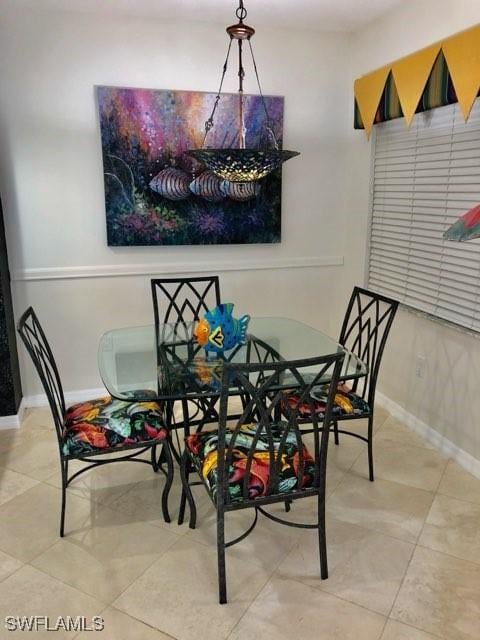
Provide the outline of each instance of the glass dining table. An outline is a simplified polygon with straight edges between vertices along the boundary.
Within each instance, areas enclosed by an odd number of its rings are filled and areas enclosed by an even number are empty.
[[[341,377],[342,381],[352,380],[365,376],[367,372],[366,365],[356,356],[346,350],[333,339],[320,331],[297,320],[278,317],[258,318],[252,317],[249,323],[246,344],[240,345],[221,356],[206,355],[204,349],[197,344],[193,335],[195,322],[178,322],[174,324],[162,324],[157,331],[154,325],[119,328],[108,331],[101,337],[98,352],[98,364],[101,377],[106,388],[113,397],[121,400],[158,401],[196,400],[204,398],[218,398],[224,362],[266,362],[280,360],[300,360],[344,351],[345,355]],[[295,385],[295,380],[286,379],[282,383],[287,389]],[[329,382],[328,374],[322,382]]]

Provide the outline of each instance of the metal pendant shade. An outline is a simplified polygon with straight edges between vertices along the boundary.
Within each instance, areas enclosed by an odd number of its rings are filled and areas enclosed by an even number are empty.
[[[251,43],[251,38],[256,31],[244,23],[247,13],[242,0],[240,0],[236,13],[239,23],[229,26],[226,30],[230,38],[226,59],[224,63],[219,89],[210,116],[205,123],[205,130],[202,148],[189,150],[187,154],[204,165],[218,176],[227,181],[238,183],[253,182],[263,178],[273,171],[281,166],[283,162],[299,154],[299,152],[280,149],[275,136],[264,97],[261,88],[256,64]],[[208,148],[206,144],[208,133],[214,125],[214,117],[221,97],[221,93],[226,72],[232,43],[235,39],[238,45],[238,76],[239,80],[238,99],[238,130],[239,148]],[[243,49],[244,42],[248,43],[252,59],[260,96],[265,114],[265,125],[266,139],[270,141],[271,146],[258,149],[246,148],[246,129],[245,125],[243,83],[245,72],[243,66]]]
[[[219,177],[232,182],[247,182],[259,180],[267,175],[272,171],[280,167],[283,162],[299,154],[299,152],[274,149],[259,150],[247,149],[201,149],[188,151],[189,155],[204,164]]]
[[[443,235],[444,239],[449,240],[463,242],[480,238],[480,205],[476,205],[459,218],[453,225],[451,225]]]

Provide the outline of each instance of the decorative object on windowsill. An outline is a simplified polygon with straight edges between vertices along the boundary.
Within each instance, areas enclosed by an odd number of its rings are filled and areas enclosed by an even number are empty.
[[[243,315],[240,319],[233,318],[232,314],[234,306],[234,303],[225,303],[219,305],[205,314],[203,319],[199,321],[194,331],[194,336],[198,343],[203,346],[207,355],[211,352],[217,354],[221,354],[232,349],[236,346],[245,344],[247,337],[247,329],[250,318],[250,315]]]
[[[480,24],[468,29],[383,67],[356,80],[354,85],[355,101],[355,129],[364,129],[369,137],[373,125],[385,121],[404,116],[407,126],[411,124],[413,117],[416,113],[458,102],[466,122],[468,118],[473,104],[480,90]]]
[[[205,130],[201,149],[194,149],[187,152],[191,157],[204,164],[208,169],[221,178],[227,181],[237,183],[244,183],[260,180],[277,168],[285,161],[300,154],[295,151],[281,150],[274,132],[271,119],[262,92],[256,63],[251,43],[251,39],[255,32],[253,28],[244,23],[247,13],[242,0],[240,0],[236,13],[239,23],[229,26],[226,30],[230,38],[218,92],[210,115],[205,124]],[[209,148],[205,146],[208,135],[214,124],[214,117],[219,103],[233,39],[237,41],[238,47],[238,76],[239,80],[238,97],[238,148]],[[245,98],[243,92],[243,83],[245,75],[243,64],[243,43],[248,42],[260,95],[265,113],[265,119],[266,143],[263,149],[246,148],[247,129],[245,125]]]
[[[480,205],[476,205],[459,218],[456,222],[447,229],[443,236],[443,238],[447,240],[463,242],[480,238]]]

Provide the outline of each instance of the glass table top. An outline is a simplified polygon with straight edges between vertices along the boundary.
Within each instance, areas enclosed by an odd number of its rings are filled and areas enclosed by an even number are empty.
[[[341,376],[344,381],[364,376],[367,372],[365,364],[353,354],[343,349],[335,340],[302,322],[286,318],[250,318],[247,343],[226,352],[222,358],[210,354],[207,359],[204,349],[197,344],[193,336],[194,322],[161,325],[157,337],[154,325],[122,328],[109,331],[102,336],[99,344],[98,359],[100,374],[109,393],[115,398],[129,400],[134,398],[138,400],[196,398],[219,393],[223,361],[244,362],[303,359],[345,351],[346,355]],[[285,380],[285,387],[292,386],[291,381]]]

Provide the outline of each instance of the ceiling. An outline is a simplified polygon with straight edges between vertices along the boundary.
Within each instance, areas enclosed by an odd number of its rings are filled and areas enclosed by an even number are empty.
[[[269,25],[277,27],[303,28],[326,31],[349,32],[360,29],[388,12],[393,8],[401,4],[402,0],[243,0],[249,15],[247,21],[254,25]],[[235,22],[235,10],[238,5],[238,0],[16,0],[11,4],[33,8],[58,9],[77,12],[109,15],[113,13],[136,16],[153,16],[169,20],[180,20],[227,24]]]

